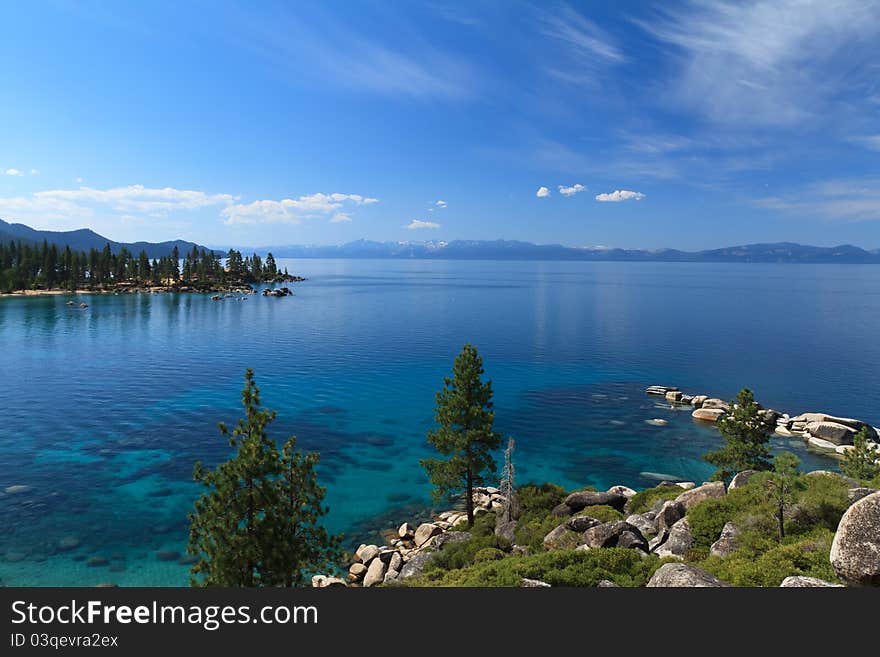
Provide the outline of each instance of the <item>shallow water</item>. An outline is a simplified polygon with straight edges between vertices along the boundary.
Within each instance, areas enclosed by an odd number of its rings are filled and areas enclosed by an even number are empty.
[[[173,553],[184,554],[188,512],[198,491],[191,479],[194,460],[216,463],[229,454],[215,423],[236,421],[245,367],[254,367],[264,404],[279,411],[273,430],[279,440],[296,433],[301,447],[322,452],[321,479],[328,489],[328,526],[356,542],[368,528],[405,519],[428,504],[428,486],[417,460],[427,453],[423,436],[432,423],[434,395],[464,341],[477,344],[496,392],[497,429],[517,439],[516,463],[519,482],[552,480],[569,486],[626,484],[645,488],[664,475],[700,481],[712,471],[699,457],[718,443],[717,433],[644,392],[645,385],[660,383],[729,398],[747,384],[764,404],[795,413],[814,409],[880,423],[880,389],[875,384],[880,355],[880,267],[719,264],[281,260],[281,264],[311,280],[295,286],[296,297],[213,301],[201,295],[89,296],[87,309],[65,306],[66,297],[0,298],[0,376],[5,384],[0,405],[0,489],[25,486],[0,495],[0,582],[7,585],[186,585],[188,568]],[[808,469],[835,467],[835,461],[806,452],[800,440],[775,439],[777,446],[796,450]],[[652,418],[668,419],[667,427],[646,424]]]

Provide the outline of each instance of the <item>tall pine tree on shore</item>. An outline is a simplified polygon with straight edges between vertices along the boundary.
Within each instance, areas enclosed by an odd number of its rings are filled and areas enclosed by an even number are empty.
[[[768,444],[770,437],[774,430],[774,423],[768,415],[762,413],[761,407],[754,399],[752,391],[744,387],[738,394],[729,412],[718,421],[718,427],[725,442],[722,448],[704,455],[704,459],[718,468],[712,478],[716,480],[727,480],[741,470],[770,470],[772,466]]]
[[[491,452],[499,447],[501,438],[493,429],[494,417],[491,381],[482,382],[481,377],[484,373],[482,360],[474,346],[467,343],[454,361],[452,378],[444,378],[444,388],[436,394],[436,406],[435,419],[439,426],[428,433],[427,440],[443,458],[428,458],[420,461],[435,488],[433,494],[437,501],[460,492],[464,493],[468,522],[472,526],[474,518],[473,490],[482,484],[486,476],[495,473],[497,468]]]
[[[280,452],[267,433],[267,427],[276,417],[275,412],[260,407],[260,395],[252,370],[247,369],[242,397],[245,414],[231,433],[224,423],[219,424],[222,433],[236,451],[231,458],[213,470],[206,470],[199,461],[195,464],[194,479],[207,489],[196,502],[194,512],[190,514],[190,535],[187,551],[198,559],[191,569],[193,586],[228,586],[232,587],[291,586],[301,584],[309,573],[319,570],[338,557],[339,538],[331,536],[317,522],[328,511],[322,504],[326,490],[318,485],[315,468],[320,457],[315,453],[305,454],[295,450],[295,438],[288,439]]]

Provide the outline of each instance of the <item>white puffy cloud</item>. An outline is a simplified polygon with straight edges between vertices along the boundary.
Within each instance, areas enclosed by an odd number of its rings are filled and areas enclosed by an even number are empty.
[[[27,196],[0,198],[0,216],[24,221],[35,220],[42,222],[47,220],[64,221],[93,218],[98,212],[106,215],[107,210],[122,215],[138,214],[162,218],[175,211],[194,210],[207,207],[227,205],[235,201],[237,197],[227,194],[210,194],[195,190],[181,190],[173,188],[147,188],[141,184],[100,190],[86,187],[66,190],[62,189],[40,191]]]
[[[630,200],[634,200],[638,201],[646,197],[643,193],[627,190],[616,190],[613,192],[600,194],[595,196],[595,200],[602,202],[620,202]]]
[[[428,229],[436,229],[440,228],[440,224],[434,222],[418,220],[419,219],[414,219],[405,227],[409,230]]]
[[[544,198],[550,196],[551,194],[550,190],[546,186],[542,186],[538,188],[536,193],[536,197],[540,198]]]
[[[234,204],[224,208],[221,212],[226,224],[286,223],[291,224],[299,224],[305,219],[329,216],[331,222],[345,222],[351,220],[351,215],[344,209],[358,206],[375,204],[379,199],[353,194],[337,193],[318,193],[301,196],[295,199],[288,198],[280,200],[259,200],[245,204]]]
[[[23,172],[17,169],[13,168],[9,168],[2,172],[6,175],[11,176],[20,176],[24,175]]]
[[[577,183],[571,186],[567,186],[559,185],[558,189],[561,194],[565,196],[571,196],[586,190],[586,186]]]
[[[444,200],[437,200],[434,205],[441,208],[446,208],[448,203]]]

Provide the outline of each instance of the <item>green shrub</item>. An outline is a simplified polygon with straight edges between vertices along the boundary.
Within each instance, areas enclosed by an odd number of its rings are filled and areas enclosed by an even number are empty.
[[[574,515],[585,515],[596,519],[602,522],[611,522],[621,520],[624,518],[623,514],[612,507],[607,505],[592,505],[594,506],[589,506],[578,512]]]
[[[545,483],[540,485],[532,484],[527,484],[518,488],[516,493],[521,515],[534,514],[544,515],[543,512],[548,512],[563,501],[567,494],[565,489],[560,486],[550,483]]]
[[[600,580],[608,579],[621,586],[643,586],[654,572],[664,562],[654,557],[644,558],[635,551],[621,548],[582,551],[574,550],[550,552],[524,556],[509,556],[501,560],[482,562],[455,571],[445,572],[432,571],[410,585],[419,586],[500,586],[519,587],[523,578],[538,579],[555,586],[594,587]]]
[[[507,555],[501,550],[496,548],[488,547],[480,550],[474,555],[473,560],[474,563],[478,563],[486,561],[494,561],[502,559]]]
[[[643,513],[651,509],[657,500],[663,500],[674,499],[684,491],[681,487],[674,485],[663,485],[651,488],[637,492],[636,495],[628,500],[625,508],[626,514],[634,514]]]
[[[549,513],[542,516],[522,516],[517,522],[514,536],[516,545],[528,547],[532,551],[539,551],[543,550],[543,539],[548,533],[560,524],[565,521],[565,518],[556,517]]]
[[[788,576],[801,575],[819,578],[836,583],[837,578],[830,564],[829,553],[834,534],[828,529],[820,528],[808,534],[799,536],[782,544],[768,543],[766,551],[756,550],[754,544],[743,546],[731,555],[721,558],[711,556],[699,565],[734,586],[763,586],[776,587]]]

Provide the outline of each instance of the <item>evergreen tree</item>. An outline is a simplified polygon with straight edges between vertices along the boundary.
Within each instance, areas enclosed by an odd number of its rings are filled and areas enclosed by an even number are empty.
[[[716,480],[727,480],[741,470],[769,470],[772,464],[769,459],[770,453],[768,445],[770,437],[774,430],[772,419],[761,412],[761,407],[754,399],[753,393],[747,388],[743,388],[738,394],[736,401],[731,404],[731,410],[719,420],[718,427],[725,442],[724,446],[717,450],[704,455],[704,459],[718,468],[712,478]]]
[[[880,476],[880,452],[874,450],[868,444],[868,429],[864,427],[853,437],[853,447],[845,452],[840,468],[843,474],[858,480],[870,480]]]
[[[767,486],[776,504],[777,533],[779,542],[783,542],[785,535],[785,529],[784,522],[786,509],[792,504],[794,491],[805,488],[796,471],[801,461],[795,455],[789,452],[782,452],[775,457],[773,464],[773,471],[767,481]]]
[[[205,470],[199,461],[195,464],[194,478],[208,489],[195,503],[195,510],[189,515],[191,524],[188,551],[198,559],[191,569],[193,586],[289,586],[301,583],[309,571],[320,568],[337,555],[339,539],[330,535],[316,523],[328,509],[321,507],[325,490],[318,485],[315,472],[318,456],[294,451],[295,438],[291,438],[280,451],[267,434],[266,428],[275,418],[275,412],[261,408],[259,390],[255,383],[252,369],[247,369],[242,397],[245,414],[232,432],[221,422],[220,429],[236,454],[213,470]]]
[[[273,278],[277,275],[277,267],[275,259],[271,252],[267,254],[266,262],[264,268],[264,275],[268,277]]]
[[[495,473],[496,467],[491,452],[499,447],[501,435],[493,431],[494,416],[491,381],[482,382],[480,377],[484,372],[481,359],[475,347],[468,343],[454,361],[452,378],[444,378],[444,388],[436,394],[435,420],[440,426],[428,433],[427,440],[444,458],[420,460],[435,488],[434,497],[438,500],[458,492],[464,491],[468,522],[472,526],[474,517],[473,496],[474,487],[482,484],[486,475]]]

